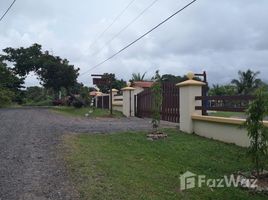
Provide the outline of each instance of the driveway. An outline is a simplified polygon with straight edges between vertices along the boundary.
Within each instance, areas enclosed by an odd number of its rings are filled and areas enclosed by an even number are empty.
[[[63,116],[55,113],[47,109],[35,108],[19,109],[0,109],[0,200],[46,200],[50,199],[55,200],[61,199],[66,200],[71,199],[73,200],[78,199],[78,194],[70,181],[64,166],[64,162],[59,151],[59,147],[61,143],[62,134],[79,133],[107,133],[119,131],[136,130],[151,130],[150,119],[127,118],[119,119],[104,119],[76,118]],[[174,123],[163,123],[163,127],[174,127]]]

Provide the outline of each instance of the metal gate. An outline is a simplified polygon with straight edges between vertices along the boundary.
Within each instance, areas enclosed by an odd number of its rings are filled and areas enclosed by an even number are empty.
[[[106,96],[100,96],[96,98],[98,98],[97,101],[97,108],[108,109],[109,109],[109,96],[108,95]]]
[[[162,102],[161,115],[161,119],[165,121],[175,122],[179,122],[179,89],[180,88],[176,87],[175,83],[163,83],[162,86]],[[152,111],[153,93],[151,89],[149,88],[140,93],[135,96],[135,115],[142,118],[145,117],[152,117]]]

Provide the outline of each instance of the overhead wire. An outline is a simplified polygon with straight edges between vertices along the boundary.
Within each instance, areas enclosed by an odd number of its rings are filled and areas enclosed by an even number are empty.
[[[100,66],[116,56],[127,49],[134,44],[156,29],[165,23],[178,14],[197,1],[198,0],[192,0],[191,2],[187,4],[183,7],[165,19],[148,31],[133,41],[131,42],[127,45],[112,55],[108,57],[108,58],[97,64],[91,68],[80,75],[80,77],[86,74],[92,70]]]
[[[11,4],[3,14],[0,19],[0,21],[2,21],[6,15],[10,10],[15,3],[16,1],[17,0],[13,0],[13,2]]]
[[[90,48],[105,34],[118,20],[126,11],[136,0],[131,0],[127,6],[117,15],[114,19],[103,31],[104,32],[101,32],[91,44],[89,48]]]

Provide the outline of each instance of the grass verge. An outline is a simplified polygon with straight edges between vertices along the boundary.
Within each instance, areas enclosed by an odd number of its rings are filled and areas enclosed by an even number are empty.
[[[209,113],[210,116],[223,117],[228,117],[226,118],[235,117],[245,117],[245,113],[241,112],[223,112],[219,111],[217,112]]]
[[[165,130],[168,134],[168,138],[164,140],[154,141],[147,141],[145,132],[130,133],[132,132],[104,135],[87,135],[69,136],[64,138],[64,144],[67,149],[65,159],[72,178],[81,196],[81,199],[93,199],[97,200],[110,199],[151,199],[155,200],[174,199],[196,199],[200,200],[211,199],[223,200],[228,199],[251,199],[262,200],[267,199],[267,195],[253,194],[239,188],[218,188],[212,189],[205,187],[191,189],[184,191],[180,191],[180,186],[179,177],[183,172],[190,171],[196,174],[203,174],[211,178],[221,178],[225,175],[229,175],[238,170],[249,170],[252,166],[246,154],[246,149],[192,135],[181,133],[175,130]]]

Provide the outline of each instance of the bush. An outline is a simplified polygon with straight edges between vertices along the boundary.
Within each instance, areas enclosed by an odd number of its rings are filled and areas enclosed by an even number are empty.
[[[80,101],[74,100],[76,101],[73,101],[72,105],[76,108],[81,108],[84,104]]]
[[[247,117],[246,122],[244,125],[247,129],[249,138],[250,138],[249,154],[251,157],[256,170],[258,177],[260,174],[264,169],[266,162],[268,158],[268,131],[266,127],[264,126],[263,122],[264,118],[268,111],[267,104],[267,99],[268,99],[263,90],[264,89],[259,89],[256,94],[256,98],[249,106],[248,110],[246,111]]]
[[[0,87],[0,107],[3,107],[11,104],[12,102],[12,98],[14,97],[14,93],[9,90]]]
[[[52,102],[53,106],[62,106],[66,103],[62,100],[58,99],[59,100],[53,100]]]

